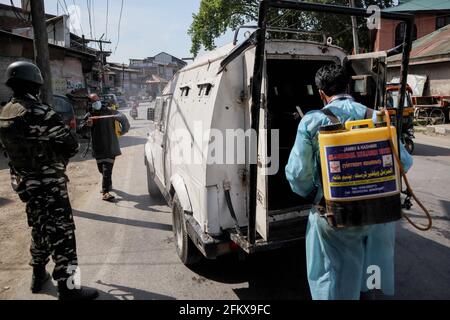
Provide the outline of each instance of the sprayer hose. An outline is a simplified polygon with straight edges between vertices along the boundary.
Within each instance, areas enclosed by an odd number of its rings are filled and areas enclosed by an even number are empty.
[[[428,224],[427,227],[416,225],[408,215],[404,214],[403,216],[412,226],[418,230],[423,231],[430,231],[433,225],[433,220],[429,211],[418,198],[415,194],[410,184],[405,171],[402,165],[398,152],[393,151],[394,155],[397,163],[398,163],[402,177],[403,177],[409,193],[417,203],[426,215],[428,220]],[[385,110],[386,121],[389,133],[390,141],[391,146],[392,150],[395,150],[395,144],[393,140],[391,129],[391,124],[389,112]]]

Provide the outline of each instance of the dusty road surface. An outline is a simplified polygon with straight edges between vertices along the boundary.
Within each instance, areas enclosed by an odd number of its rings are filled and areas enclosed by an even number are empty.
[[[224,257],[216,261],[206,261],[194,268],[190,269],[181,264],[174,248],[170,209],[160,200],[147,196],[143,149],[151,124],[145,120],[146,109],[143,105],[140,110],[140,119],[132,122],[132,129],[129,135],[121,138],[123,156],[118,158],[113,176],[115,191],[119,199],[114,205],[100,201],[100,177],[92,160],[76,157],[69,167],[71,196],[76,218],[79,257],[83,284],[97,288],[101,291],[100,299],[132,300],[191,299],[310,299],[305,274],[304,248],[300,248],[256,255],[243,261],[236,256]],[[423,141],[417,146],[416,165],[410,176],[418,194],[432,210],[435,217],[435,227],[431,233],[418,233],[403,222],[398,224],[397,262],[397,299],[450,299],[450,192],[447,185],[450,180],[450,143],[445,147],[434,147],[425,145],[430,141]],[[50,281],[41,295],[31,295],[28,288],[32,269],[28,265],[29,234],[22,205],[10,190],[8,174],[3,158],[0,163],[0,299],[56,299],[56,288]],[[420,222],[426,222],[419,213],[413,212],[413,216]],[[443,146],[449,141],[434,140],[434,145]]]
[[[450,177],[450,137],[431,137],[418,134],[416,141],[416,149],[414,153],[414,166],[408,176],[416,194],[430,211],[433,217],[434,228],[429,232],[421,232],[414,229],[406,222],[400,223],[398,227],[396,255],[396,280],[398,297],[406,299],[450,299],[450,189],[449,185]],[[416,205],[410,215],[416,222],[423,225],[427,222],[422,213]]]

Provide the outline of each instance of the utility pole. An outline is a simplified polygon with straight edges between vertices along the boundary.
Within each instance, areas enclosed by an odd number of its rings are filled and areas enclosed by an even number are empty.
[[[30,1],[31,9],[32,21],[34,36],[34,42],[35,58],[37,66],[40,68],[44,79],[44,84],[41,91],[42,101],[45,103],[52,104],[53,102],[52,78],[50,65],[49,52],[48,38],[46,22],[44,0],[34,0]]]
[[[351,17],[352,21],[353,37],[354,49],[355,54],[359,54],[360,49],[359,46],[358,28],[357,24],[357,20],[355,16],[353,16]],[[350,6],[356,9],[355,0],[350,0]]]
[[[122,67],[122,94],[126,93],[125,92],[125,65],[123,62]]]
[[[106,94],[105,89],[105,71],[104,67],[105,63],[104,64],[105,58],[103,52],[103,46],[102,42],[99,42],[100,51],[101,63],[101,92],[102,94]]]
[[[112,52],[107,51],[103,51],[103,44],[111,44],[111,41],[99,40],[91,39],[87,39],[83,36],[82,40],[83,44],[84,45],[85,45],[90,42],[98,43],[100,48],[100,62],[101,82],[100,84],[101,88],[101,93],[105,95],[104,89],[105,81],[104,68],[106,59],[105,54],[110,53]],[[102,37],[100,39],[104,37],[102,35]]]

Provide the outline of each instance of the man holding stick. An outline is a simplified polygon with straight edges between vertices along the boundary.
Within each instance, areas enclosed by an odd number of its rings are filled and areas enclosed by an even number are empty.
[[[116,157],[121,155],[121,152],[118,138],[117,127],[118,122],[120,129],[120,135],[126,134],[130,128],[129,122],[125,115],[115,110],[109,108],[102,104],[100,97],[96,93],[89,96],[91,106],[89,112],[85,117],[86,125],[91,127],[92,149],[94,158],[96,159],[98,168],[103,177],[102,188],[102,200],[107,201],[114,201],[115,197],[111,194],[112,188],[112,173]]]

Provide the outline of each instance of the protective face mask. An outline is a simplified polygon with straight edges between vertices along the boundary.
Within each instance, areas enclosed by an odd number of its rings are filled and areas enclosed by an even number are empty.
[[[101,110],[102,106],[102,105],[101,101],[97,101],[92,104],[92,108],[96,111],[97,111]]]

